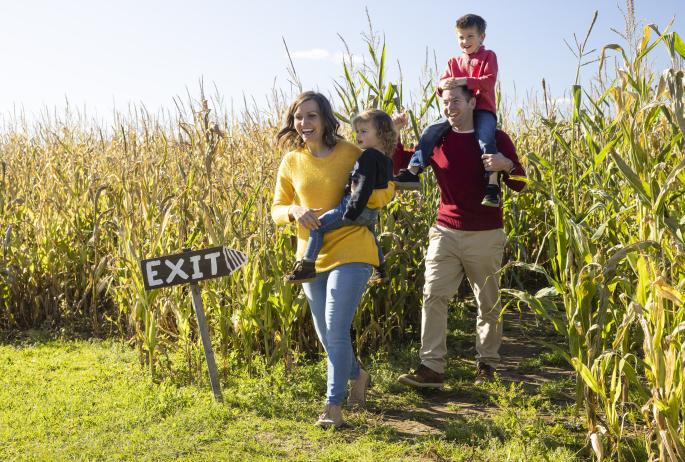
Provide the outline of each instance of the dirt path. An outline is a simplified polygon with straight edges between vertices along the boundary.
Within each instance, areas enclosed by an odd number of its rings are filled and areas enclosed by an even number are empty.
[[[471,383],[472,378],[461,380],[455,385],[449,379],[444,390],[422,391],[423,401],[419,405],[412,408],[395,409],[387,407],[379,409],[383,423],[392,427],[401,435],[408,437],[431,434],[440,435],[445,433],[446,429],[465,419],[481,415],[485,417],[497,409],[479,388]],[[521,383],[525,393],[534,394],[541,385],[548,382],[566,380],[574,377],[573,371],[568,367],[549,366],[526,368],[521,366],[547,349],[531,338],[531,332],[537,333],[548,342],[560,342],[561,338],[537,330],[533,315],[521,317],[518,313],[505,313],[505,329],[501,350],[502,362],[497,372],[502,382],[514,382]],[[462,366],[475,368],[475,361],[465,357],[456,359]],[[572,396],[565,396],[559,399],[570,403]],[[451,366],[456,361],[452,357]]]

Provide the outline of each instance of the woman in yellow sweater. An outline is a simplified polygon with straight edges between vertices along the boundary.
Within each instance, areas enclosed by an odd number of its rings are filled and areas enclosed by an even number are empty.
[[[350,335],[351,323],[373,267],[379,264],[377,246],[373,235],[367,226],[345,226],[325,233],[323,245],[316,261],[316,279],[303,284],[317,334],[327,354],[328,359],[326,407],[316,423],[322,427],[344,425],[341,407],[347,393],[348,380],[352,381],[348,405],[364,405],[370,375],[361,368],[353,352]],[[319,93],[305,92],[298,96],[288,109],[284,126],[277,135],[279,146],[291,150],[285,154],[279,167],[272,209],[272,217],[277,224],[297,223],[297,259],[302,259],[310,231],[319,227],[317,215],[336,206],[341,200],[349,175],[361,153],[361,149],[343,140],[338,133],[339,124],[327,99]],[[375,189],[367,203],[369,208],[380,208],[391,200],[395,189],[390,185],[387,189]]]

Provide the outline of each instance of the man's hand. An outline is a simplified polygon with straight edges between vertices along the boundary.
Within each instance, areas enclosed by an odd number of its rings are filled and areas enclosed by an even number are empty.
[[[392,116],[392,121],[396,130],[399,132],[399,131],[407,126],[408,122],[408,117],[406,112],[401,112],[403,113],[399,113]]]
[[[501,153],[495,154],[483,154],[481,157],[485,170],[491,172],[497,172],[501,171],[506,172],[510,172],[514,165],[513,161],[506,157]]]
[[[310,208],[294,205],[289,207],[288,212],[289,217],[296,221],[306,229],[309,230],[314,230],[319,228],[321,224],[315,213],[316,213],[322,210],[321,208]]]
[[[447,78],[439,82],[439,87],[444,90],[448,90],[453,89],[460,86],[465,86],[467,83],[467,79],[462,77],[458,78]]]

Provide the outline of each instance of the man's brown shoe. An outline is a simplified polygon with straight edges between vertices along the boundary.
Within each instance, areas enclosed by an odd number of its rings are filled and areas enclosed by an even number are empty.
[[[482,384],[486,382],[490,382],[495,380],[495,374],[496,370],[491,366],[485,363],[479,362],[477,364],[477,369],[475,381],[475,384],[478,385]]]
[[[438,373],[427,367],[421,364],[414,374],[403,374],[398,379],[399,382],[416,388],[442,388],[444,385],[444,374]]]

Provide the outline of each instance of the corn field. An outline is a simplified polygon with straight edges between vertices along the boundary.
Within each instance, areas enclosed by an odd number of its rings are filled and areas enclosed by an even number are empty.
[[[281,155],[273,141],[290,96],[274,91],[267,112],[249,106],[229,114],[215,98],[207,98],[201,87],[199,98],[179,101],[174,116],[156,117],[141,109],[119,116],[113,127],[99,127],[70,112],[30,125],[15,119],[0,133],[0,224],[4,233],[0,266],[0,330],[44,328],[120,336],[134,345],[153,376],[164,372],[170,352],[181,352],[197,362],[197,333],[188,288],[181,287],[145,292],[138,262],[145,258],[222,244],[247,253],[250,261],[235,275],[202,283],[202,293],[219,358],[248,362],[256,355],[290,364],[294,354],[318,349],[301,288],[283,283],[282,277],[294,260],[294,229],[274,227],[269,214],[276,171]],[[652,460],[685,460],[685,104],[683,64],[685,45],[678,33],[648,25],[632,50],[611,43],[602,49],[594,85],[584,88],[576,75],[570,111],[558,110],[544,93],[544,102],[516,116],[500,115],[501,124],[512,135],[529,177],[524,193],[505,196],[504,215],[509,244],[502,294],[506,309],[530,310],[561,333],[567,342],[561,350],[577,373],[576,400],[587,426],[588,440],[597,458],[632,460],[628,439],[638,440]],[[391,282],[367,290],[353,325],[358,350],[387,349],[419,327],[423,254],[438,198],[434,180],[427,174],[421,192],[399,194],[381,215],[380,230]],[[411,124],[402,136],[408,144],[415,143],[421,129],[439,114],[440,102],[433,93],[434,72],[426,72],[417,103],[406,100],[402,82],[387,82],[386,44],[370,33],[366,63],[358,70],[346,59],[336,89],[337,114],[351,138],[347,123],[354,114],[369,107],[409,111]],[[652,53],[668,53],[672,67],[659,73],[647,64]],[[578,44],[579,72],[585,44]]]

